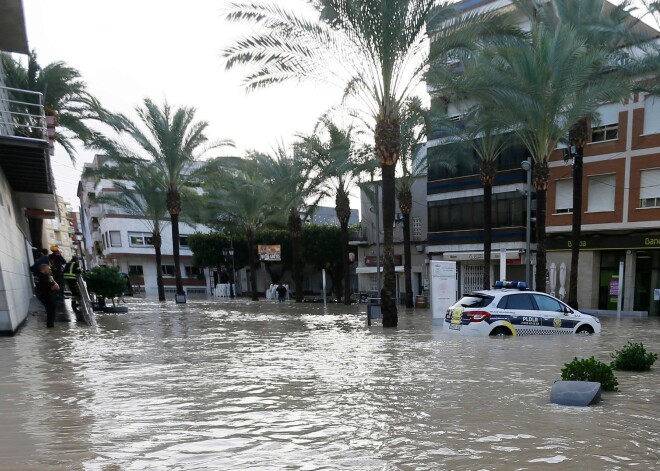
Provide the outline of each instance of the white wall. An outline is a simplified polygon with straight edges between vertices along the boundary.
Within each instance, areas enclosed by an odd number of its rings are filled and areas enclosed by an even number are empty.
[[[0,332],[14,332],[26,318],[28,314],[29,302],[33,295],[30,267],[33,262],[29,242],[23,231],[27,231],[27,224],[21,209],[16,207],[9,185],[4,173],[0,169],[0,225],[1,229],[0,234]]]

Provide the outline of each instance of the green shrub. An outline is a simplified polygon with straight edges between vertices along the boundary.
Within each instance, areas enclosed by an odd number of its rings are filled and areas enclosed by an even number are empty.
[[[92,292],[96,295],[112,299],[114,306],[114,298],[121,295],[127,288],[126,279],[120,273],[118,267],[102,266],[97,266],[83,275],[88,291]]]
[[[610,366],[597,360],[593,356],[588,359],[582,359],[574,358],[572,362],[565,364],[564,368],[561,370],[562,380],[569,381],[584,381],[599,382],[604,391],[618,391],[618,382]]]
[[[624,348],[611,354],[612,358],[614,359],[611,363],[611,367],[616,370],[635,371],[648,371],[659,356],[655,353],[647,353],[642,343],[636,343],[628,342]]]

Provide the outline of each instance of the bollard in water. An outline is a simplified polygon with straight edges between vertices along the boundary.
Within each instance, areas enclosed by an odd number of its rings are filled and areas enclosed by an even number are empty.
[[[601,383],[597,382],[579,381],[556,381],[553,385],[550,397],[550,402],[555,404],[571,406],[580,406],[585,407],[596,403],[601,400]]]

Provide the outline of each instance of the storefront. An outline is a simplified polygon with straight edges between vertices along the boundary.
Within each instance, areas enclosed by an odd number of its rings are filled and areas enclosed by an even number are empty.
[[[634,233],[629,235],[589,234],[581,238],[580,245],[579,289],[582,300],[580,306],[586,308],[608,310],[616,310],[618,293],[623,283],[623,310],[646,311],[651,315],[660,315],[660,233],[646,234]],[[549,236],[547,245],[548,259],[559,258],[566,260],[569,267],[571,242],[568,234],[559,236]],[[588,298],[590,289],[592,302],[583,302]],[[623,279],[619,279],[622,266]]]

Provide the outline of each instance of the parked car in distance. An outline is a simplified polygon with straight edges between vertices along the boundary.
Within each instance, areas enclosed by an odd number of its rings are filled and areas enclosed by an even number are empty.
[[[515,336],[571,334],[596,334],[601,332],[601,325],[598,318],[573,309],[558,299],[545,293],[527,290],[525,282],[506,282],[498,281],[492,290],[476,291],[465,296],[447,309],[444,325],[447,333],[477,336]]]

